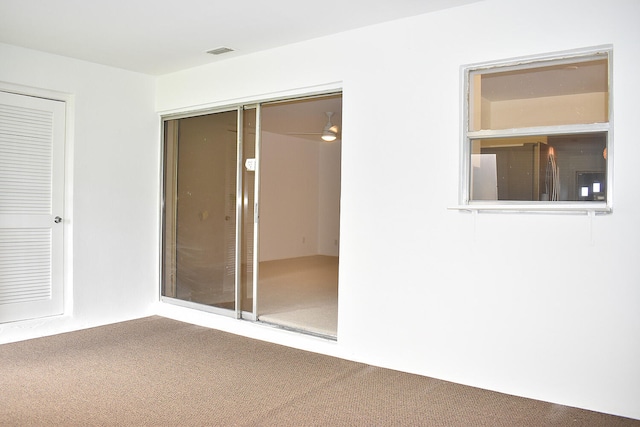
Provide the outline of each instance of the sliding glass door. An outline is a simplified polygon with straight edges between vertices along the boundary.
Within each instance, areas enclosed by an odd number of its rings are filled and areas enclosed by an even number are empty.
[[[254,191],[250,179],[242,186],[245,176],[238,174],[239,155],[243,154],[242,139],[238,137],[238,129],[244,117],[236,110],[165,121],[165,187],[163,289],[162,296],[234,312],[247,308],[235,303],[242,292],[241,285],[253,267],[239,261],[238,240],[246,214],[251,214],[243,204],[245,191]],[[245,253],[252,253],[252,243],[243,243]]]
[[[337,288],[339,239],[341,94],[253,105],[189,117],[167,118],[164,122],[164,193],[162,299],[176,304],[326,336],[337,335]]]

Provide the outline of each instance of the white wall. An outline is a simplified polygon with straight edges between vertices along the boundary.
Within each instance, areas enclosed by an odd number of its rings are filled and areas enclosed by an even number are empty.
[[[318,243],[319,149],[318,144],[301,138],[264,132],[262,136],[260,183],[260,261],[266,261],[316,255]]]
[[[260,261],[265,261],[316,255],[338,256],[340,184],[340,142],[329,143],[291,136],[262,132],[260,184]]]
[[[534,1],[487,0],[479,3],[293,45],[160,77],[157,89],[157,110],[179,110],[316,89],[324,85],[343,86],[343,118],[340,291],[338,344],[327,344],[327,352],[336,351],[352,359],[505,392],[594,410],[640,418],[640,274],[640,233],[637,164],[640,154],[636,128],[639,97],[640,2],[636,0]],[[615,201],[613,214],[593,217],[575,215],[481,214],[477,216],[447,209],[458,201],[461,120],[460,65],[600,45],[614,45],[615,172]],[[293,336],[287,340],[292,346],[304,339]],[[334,61],[319,61],[330,53]]]
[[[159,121],[154,109],[155,79],[144,75],[24,49],[0,44],[0,88],[32,92],[28,87],[46,91],[58,92],[69,99],[72,111],[69,120],[67,154],[67,208],[65,212],[65,235],[71,238],[67,253],[65,273],[66,277],[65,316],[0,325],[0,343],[118,321],[147,315],[158,294]]]
[[[339,256],[340,218],[341,160],[341,140],[338,139],[330,143],[320,143],[319,149],[320,153],[319,182],[318,242],[317,253],[322,255],[331,256]]]
[[[607,121],[607,93],[589,93],[513,100],[497,101],[489,103],[490,112],[486,118],[486,129],[506,129],[520,127],[547,126],[592,123],[602,123]]]

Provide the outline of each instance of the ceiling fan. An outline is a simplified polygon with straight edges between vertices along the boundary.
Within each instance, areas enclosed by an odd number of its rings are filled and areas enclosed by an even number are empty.
[[[327,118],[327,123],[321,132],[311,132],[305,133],[297,132],[287,133],[293,135],[320,135],[322,139],[327,142],[332,142],[336,140],[338,135],[338,126],[331,123],[331,118],[334,113],[332,112],[326,112]]]

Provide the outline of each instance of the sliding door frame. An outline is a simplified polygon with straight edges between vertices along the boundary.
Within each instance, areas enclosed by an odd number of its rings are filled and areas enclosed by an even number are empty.
[[[243,175],[242,162],[244,150],[243,144],[244,122],[244,107],[237,107],[236,134],[236,217],[235,240],[235,316],[236,320],[242,318],[242,260],[243,214]]]
[[[254,193],[253,249],[253,268],[252,287],[253,295],[252,300],[253,304],[252,311],[253,321],[258,321],[258,289],[259,267],[259,218],[260,196],[261,141],[261,112],[262,104],[259,103],[255,105],[256,111],[256,125],[255,148],[255,170]]]
[[[185,110],[161,115],[160,192],[160,266],[159,301],[196,310],[257,322],[258,316],[259,243],[260,193],[261,121],[261,105],[301,99],[329,96],[343,92],[342,86],[335,83],[303,92],[296,91],[252,102],[251,101],[196,110]],[[170,121],[232,111],[237,111],[236,128],[237,132],[236,147],[236,193],[235,278],[235,302],[233,310],[197,303],[163,295],[166,284],[166,269],[165,238],[167,238],[167,203],[166,196],[167,184],[166,143],[165,124]],[[255,161],[253,241],[252,312],[242,311],[242,239],[244,231],[243,211],[243,200],[244,170],[243,157],[245,140],[244,135],[244,110],[256,109],[255,140]]]

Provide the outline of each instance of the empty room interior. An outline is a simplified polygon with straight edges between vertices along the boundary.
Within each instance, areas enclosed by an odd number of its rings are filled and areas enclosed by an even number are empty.
[[[520,397],[640,420],[640,236],[637,160],[640,156],[635,127],[639,97],[640,1],[625,0],[573,2],[568,0],[336,1],[313,5],[281,0],[220,7],[198,0],[175,4],[137,0],[131,3],[3,0],[0,5],[0,346],[156,316],[321,355]]]

